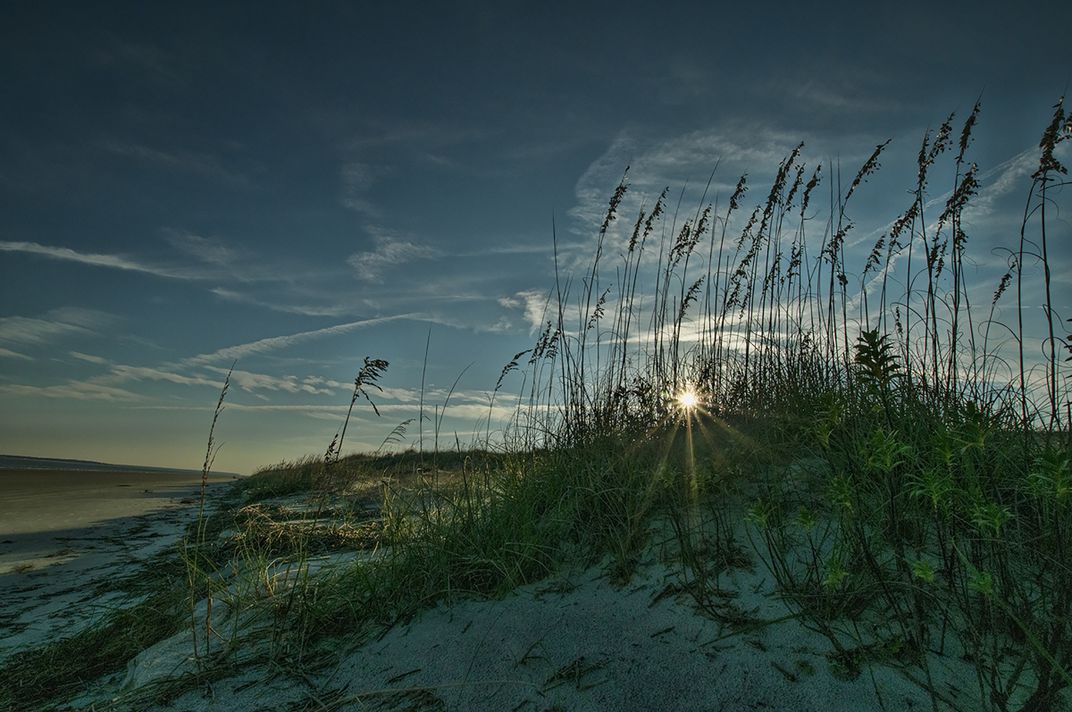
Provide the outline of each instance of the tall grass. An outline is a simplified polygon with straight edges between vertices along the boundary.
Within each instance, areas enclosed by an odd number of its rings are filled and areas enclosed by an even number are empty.
[[[533,352],[531,393],[557,394],[557,400],[530,399],[526,417],[551,448],[583,448],[614,433],[642,444],[682,422],[673,396],[687,388],[698,393],[704,407],[684,417],[700,431],[765,422],[764,439],[794,444],[815,464],[804,492],[788,477],[771,479],[750,513],[762,555],[788,598],[838,649],[893,641],[917,664],[937,706],[947,701],[932,681],[928,653],[956,651],[971,658],[978,673],[979,704],[988,710],[1049,709],[1072,679],[1072,600],[1069,401],[1051,267],[1053,226],[1049,224],[1067,172],[1055,150],[1072,135],[1072,122],[1059,101],[1041,137],[1038,168],[1032,175],[1018,242],[1009,247],[1010,270],[996,283],[987,318],[975,313],[965,265],[970,241],[963,216],[980,188],[979,168],[968,157],[981,106],[977,102],[958,129],[952,115],[921,139],[910,203],[878,238],[854,277],[845,244],[855,228],[852,199],[879,168],[890,141],[877,145],[847,185],[829,184],[830,209],[825,228],[813,230],[809,209],[824,176],[840,176],[840,167],[806,167],[799,145],[780,163],[765,199],[742,221],[737,219],[748,184],[742,176],[722,213],[703,201],[685,222],[665,224],[666,190],[614,245],[621,255],[612,279],[603,277],[612,226],[628,189],[625,177],[614,191],[596,239],[595,255],[574,296],[567,279]],[[1023,311],[1037,298],[1045,318],[1041,362],[1033,364]],[[928,179],[942,160],[953,177],[943,201],[931,197]],[[1019,362],[1009,367],[991,333],[1012,333]],[[999,302],[1011,284],[1015,292],[1015,323],[998,322]],[[716,493],[694,485],[682,513]],[[542,346],[553,332],[558,349],[549,357]]]

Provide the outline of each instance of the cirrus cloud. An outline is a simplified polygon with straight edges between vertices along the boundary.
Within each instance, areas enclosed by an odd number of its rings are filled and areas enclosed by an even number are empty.
[[[377,283],[383,281],[384,273],[388,268],[419,260],[427,260],[439,258],[442,253],[433,247],[416,243],[394,231],[374,226],[365,229],[373,236],[376,244],[374,249],[352,254],[347,261],[354,269],[359,279],[363,281]]]

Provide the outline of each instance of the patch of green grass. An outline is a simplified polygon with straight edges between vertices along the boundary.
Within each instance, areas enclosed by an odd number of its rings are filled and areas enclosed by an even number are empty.
[[[313,492],[324,467],[323,460],[308,458],[292,463],[282,463],[259,471],[237,483],[234,491],[236,495],[242,497],[245,503],[253,503],[273,498]]]
[[[121,671],[129,661],[145,649],[175,633],[185,620],[186,591],[178,581],[169,586],[161,587],[142,602],[109,614],[99,623],[69,637],[44,646],[24,651],[0,666],[0,709],[50,709],[54,703],[83,691],[88,683],[102,676]]]

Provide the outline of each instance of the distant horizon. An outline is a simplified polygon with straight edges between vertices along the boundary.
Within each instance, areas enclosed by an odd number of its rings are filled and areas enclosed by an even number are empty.
[[[128,471],[201,474],[200,469],[108,462],[75,458],[61,458],[0,453],[0,471],[7,470],[64,470],[107,471],[113,469],[120,471]],[[29,465],[53,463],[57,464],[89,465],[93,467],[19,467],[15,465],[24,464]],[[245,473],[213,470],[208,475],[213,476],[247,476],[252,473]]]

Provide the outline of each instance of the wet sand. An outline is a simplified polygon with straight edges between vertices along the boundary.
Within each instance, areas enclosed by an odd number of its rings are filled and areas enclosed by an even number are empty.
[[[0,470],[0,539],[21,535],[82,528],[122,517],[139,516],[156,510],[190,504],[181,500],[199,497],[201,478],[197,473],[179,473],[73,470]],[[209,483],[216,484],[231,480],[232,476],[210,476]]]
[[[131,574],[152,557],[177,544],[187,525],[196,518],[202,480],[199,473],[71,470],[0,470],[0,661],[24,648],[71,635],[120,602],[98,592],[95,584],[105,578]],[[210,476],[205,505],[211,509],[233,480],[232,475]]]

